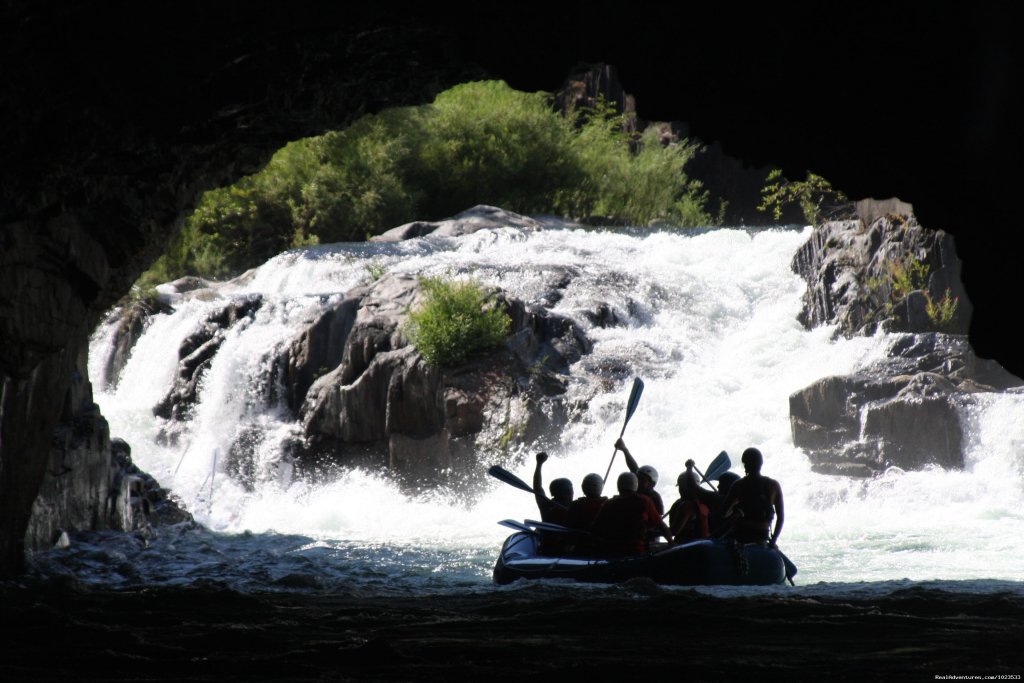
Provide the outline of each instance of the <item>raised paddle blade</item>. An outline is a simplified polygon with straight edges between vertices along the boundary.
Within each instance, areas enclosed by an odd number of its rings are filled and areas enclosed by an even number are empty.
[[[510,485],[514,486],[527,492],[534,493],[533,487],[529,485],[518,477],[499,466],[495,465],[488,469],[488,474]]]
[[[635,377],[633,383],[628,401],[627,402],[626,413],[622,429],[620,432],[620,439],[623,436],[629,421],[636,410],[644,387],[644,383],[639,377]],[[617,448],[613,453],[604,477],[604,482],[606,483],[613,463],[618,450]]]
[[[731,468],[731,462],[727,452],[723,450],[709,465],[706,470],[705,479],[709,481],[716,480],[722,474]]]
[[[635,411],[637,407],[644,388],[644,382],[637,376],[634,380],[629,398],[627,404],[626,414],[621,436],[624,434],[625,428]]]

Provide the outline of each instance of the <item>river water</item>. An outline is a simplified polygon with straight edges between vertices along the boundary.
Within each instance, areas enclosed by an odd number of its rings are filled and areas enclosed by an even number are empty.
[[[514,444],[510,469],[527,481],[532,477],[533,453],[543,448],[551,454],[544,475],[569,477],[577,485],[589,471],[604,474],[620,431],[633,375],[643,378],[646,387],[624,438],[637,459],[661,472],[658,489],[668,504],[677,497],[672,483],[689,457],[702,469],[723,449],[740,471],[739,454],[750,445],[765,453],[764,473],[782,482],[787,518],[779,545],[799,567],[797,591],[831,594],[883,594],[913,583],[959,592],[1024,591],[1024,558],[1017,545],[1024,532],[1024,396],[985,394],[965,406],[965,470],[890,471],[871,480],[818,475],[791,441],[788,395],[825,375],[847,373],[882,356],[891,339],[885,335],[837,341],[828,327],[807,331],[796,320],[805,283],[789,269],[792,257],[810,229],[667,231],[586,231],[555,223],[533,234],[508,227],[457,238],[423,238],[395,244],[340,244],[287,252],[218,291],[221,301],[180,300],[174,314],[154,317],[115,387],[106,387],[96,368],[112,340],[112,325],[101,326],[94,335],[89,368],[96,398],[116,435],[131,443],[133,460],[169,488],[203,526],[163,528],[146,544],[126,535],[94,534],[65,550],[35,554],[31,564],[41,574],[73,574],[76,581],[108,587],[218,585],[244,591],[270,589],[342,592],[369,596],[519,590],[491,585],[491,568],[507,531],[497,521],[538,517],[533,496],[486,477],[486,465],[500,454],[480,454],[484,465],[468,480],[428,494],[405,493],[382,471],[351,470],[330,481],[299,481],[281,466],[249,492],[223,471],[223,457],[236,433],[256,426],[264,436],[259,457],[269,465],[299,429],[283,407],[266,401],[267,361],[318,308],[381,271],[475,278],[527,301],[537,301],[554,272],[575,275],[554,310],[575,319],[594,341],[593,352],[573,368],[569,396],[593,393],[592,368],[627,367],[559,437],[544,443]],[[224,298],[260,292],[267,301],[252,321],[232,327],[203,381],[199,404],[178,447],[157,445],[160,422],[150,411],[172,385],[179,344]],[[583,313],[606,302],[625,324],[603,328],[593,326]],[[703,589],[721,595],[789,589],[721,588]],[[619,454],[610,479],[625,466]]]

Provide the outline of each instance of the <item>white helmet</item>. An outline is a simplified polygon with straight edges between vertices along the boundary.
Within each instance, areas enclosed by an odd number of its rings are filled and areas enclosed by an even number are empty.
[[[637,472],[638,475],[643,475],[649,478],[652,482],[652,484],[657,484],[659,476],[657,470],[653,467],[649,465],[644,465],[639,468]]]

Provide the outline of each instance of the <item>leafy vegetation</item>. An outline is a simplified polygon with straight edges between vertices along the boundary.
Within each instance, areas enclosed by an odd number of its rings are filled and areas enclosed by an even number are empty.
[[[930,293],[926,293],[927,300],[926,307],[926,313],[931,321],[937,328],[941,330],[949,328],[954,321],[960,298],[952,296],[951,290],[947,288],[942,299],[935,301]]]
[[[831,183],[821,176],[808,172],[805,181],[790,181],[783,176],[781,169],[775,169],[770,172],[762,189],[762,201],[757,210],[764,212],[771,212],[773,217],[777,221],[781,219],[785,207],[795,203],[800,207],[808,224],[817,225],[821,219],[831,219],[838,213],[842,213],[849,202],[844,193],[832,187]]]
[[[564,116],[552,108],[549,94],[519,92],[496,80],[462,84],[443,92],[430,105],[396,108],[363,117],[347,129],[293,142],[280,150],[263,170],[228,187],[206,193],[178,236],[143,281],[151,284],[189,274],[218,279],[238,274],[285,249],[319,243],[360,240],[414,219],[434,220],[451,216],[476,204],[493,204],[524,214],[553,213],[573,218],[601,216],[617,222],[644,225],[656,223],[687,227],[711,223],[704,209],[707,194],[683,170],[697,148],[686,141],[665,145],[654,135],[637,139],[625,133],[624,117],[605,105]]]
[[[923,291],[926,300],[925,313],[938,330],[946,329],[954,322],[959,302],[958,297],[953,297],[951,290],[947,288],[942,298],[936,301],[928,289],[928,282],[930,267],[912,255],[899,260],[890,260],[886,262],[886,276],[877,278],[873,278],[868,281],[868,288],[877,295],[886,288],[890,291],[883,304],[887,312],[891,311],[895,303],[905,298],[913,291]]]
[[[458,282],[440,278],[423,278],[421,284],[426,296],[424,303],[417,310],[410,312],[409,321],[403,331],[427,362],[434,365],[456,365],[478,351],[493,348],[504,343],[509,333],[511,321],[507,313],[498,306],[492,296],[476,280]]]

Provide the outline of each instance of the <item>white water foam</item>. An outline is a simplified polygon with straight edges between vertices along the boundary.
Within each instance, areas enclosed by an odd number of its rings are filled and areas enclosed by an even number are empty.
[[[116,388],[101,387],[95,366],[90,368],[100,404],[114,434],[129,441],[136,462],[172,489],[203,523],[221,532],[273,531],[368,547],[448,549],[473,556],[494,557],[507,531],[495,521],[537,517],[532,495],[490,480],[487,494],[471,500],[457,490],[415,497],[402,493],[383,472],[349,471],[332,483],[289,481],[286,472],[248,491],[224,472],[224,455],[240,430],[253,427],[263,437],[259,450],[265,463],[274,461],[282,444],[300,431],[282,406],[262,403],[267,361],[328,297],[338,297],[370,277],[370,270],[476,278],[531,303],[547,291],[544,283],[566,270],[574,276],[554,310],[577,320],[595,343],[585,365],[625,366],[647,384],[624,438],[641,464],[653,464],[662,475],[658,488],[667,502],[675,498],[673,482],[688,457],[702,468],[723,448],[731,454],[736,470],[741,450],[754,444],[766,454],[765,473],[783,483],[787,514],[781,545],[799,565],[801,582],[992,579],[1024,581],[1024,564],[1013,546],[1024,530],[1023,397],[984,394],[965,407],[967,467],[962,471],[891,472],[869,481],[811,473],[807,456],[791,442],[788,395],[824,376],[847,373],[884,353],[886,336],[833,341],[830,328],[807,331],[795,320],[805,285],[789,268],[793,253],[809,234],[805,231],[592,232],[567,228],[530,233],[509,229],[483,231],[461,238],[425,238],[394,244],[341,244],[287,252],[220,291],[224,297],[260,293],[266,301],[253,319],[230,328],[202,383],[199,404],[178,446],[159,446],[155,439],[163,423],[150,412],[172,384],[179,345],[220,302],[184,301],[171,316],[156,316],[136,346]],[[511,468],[527,482],[532,476],[533,450],[543,446],[553,456],[545,467],[545,480],[566,475],[577,484],[588,471],[604,474],[620,431],[631,379],[623,378],[616,387],[591,399],[588,410],[554,444],[520,444],[521,465]],[[582,314],[605,302],[625,324],[594,328]],[[105,356],[113,335],[101,328],[93,339],[92,362]],[[590,383],[571,379],[570,395],[590,390]],[[624,467],[619,454],[609,481]]]

